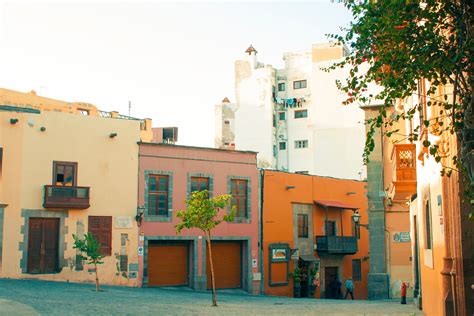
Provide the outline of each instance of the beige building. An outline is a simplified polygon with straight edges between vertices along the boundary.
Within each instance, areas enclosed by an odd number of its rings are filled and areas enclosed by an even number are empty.
[[[105,255],[104,264],[99,266],[99,275],[101,283],[137,286],[138,256],[137,212],[138,168],[138,141],[152,141],[151,120],[140,120],[120,115],[115,112],[104,112],[87,103],[70,103],[37,96],[34,92],[26,94],[0,88],[0,277],[13,278],[30,278],[62,281],[91,282],[95,279],[92,267],[77,259],[78,252],[73,248],[73,233],[80,236],[89,231],[101,242],[101,251]]]

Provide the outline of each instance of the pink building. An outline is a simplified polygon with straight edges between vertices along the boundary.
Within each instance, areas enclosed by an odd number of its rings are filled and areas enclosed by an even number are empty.
[[[176,212],[186,208],[185,201],[193,190],[208,189],[211,195],[232,194],[233,203],[237,205],[237,216],[233,223],[221,223],[213,232],[213,254],[217,288],[241,288],[251,293],[260,293],[261,274],[258,243],[259,237],[259,176],[256,164],[256,153],[240,151],[193,147],[153,143],[139,143],[139,208],[144,212],[139,231],[141,236],[139,243],[140,250],[139,271],[143,286],[188,286],[197,290],[205,290],[211,287],[206,238],[199,229],[183,230],[180,235],[176,235],[175,226],[180,221],[176,216]]]

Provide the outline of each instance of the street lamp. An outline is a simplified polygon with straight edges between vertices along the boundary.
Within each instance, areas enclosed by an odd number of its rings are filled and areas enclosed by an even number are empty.
[[[137,220],[137,224],[140,228],[142,222],[143,216],[144,215],[145,207],[144,206],[140,206],[138,207],[137,208],[137,215],[135,216],[136,222]]]
[[[361,216],[356,209],[354,213],[352,216],[352,221],[357,225],[359,225]]]

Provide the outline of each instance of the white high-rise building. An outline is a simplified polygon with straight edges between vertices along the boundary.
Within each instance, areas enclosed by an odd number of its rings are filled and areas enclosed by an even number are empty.
[[[361,179],[366,178],[366,172],[362,157],[365,140],[364,111],[356,105],[343,106],[342,102],[347,98],[335,85],[336,78],[342,81],[347,77],[349,69],[337,69],[328,73],[321,69],[343,58],[349,52],[345,46],[336,46],[330,43],[313,45],[309,50],[286,53],[282,56],[286,66],[281,70],[257,61],[257,51],[251,45],[245,52],[244,58],[235,62],[235,86],[236,102],[232,106],[233,112],[230,129],[224,136],[223,120],[231,121],[222,116],[216,115],[216,147],[233,148],[240,150],[250,150],[258,152],[258,167],[342,178]],[[216,106],[216,114],[227,111],[230,107],[225,103]],[[222,139],[234,146],[224,146]],[[233,134],[233,140],[227,137]]]

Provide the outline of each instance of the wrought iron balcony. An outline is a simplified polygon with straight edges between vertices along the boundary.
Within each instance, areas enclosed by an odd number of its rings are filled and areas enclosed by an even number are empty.
[[[90,202],[89,193],[90,189],[89,187],[67,186],[63,186],[45,185],[44,202],[43,206],[46,208],[57,208],[80,209],[86,209],[90,207]]]
[[[391,155],[392,165],[392,184],[390,190],[390,194],[393,200],[407,200],[414,194],[417,192],[416,163],[416,148],[415,144],[395,144]]]
[[[357,244],[357,237],[353,236],[316,236],[316,249],[319,255],[349,255],[357,253],[358,249]]]

